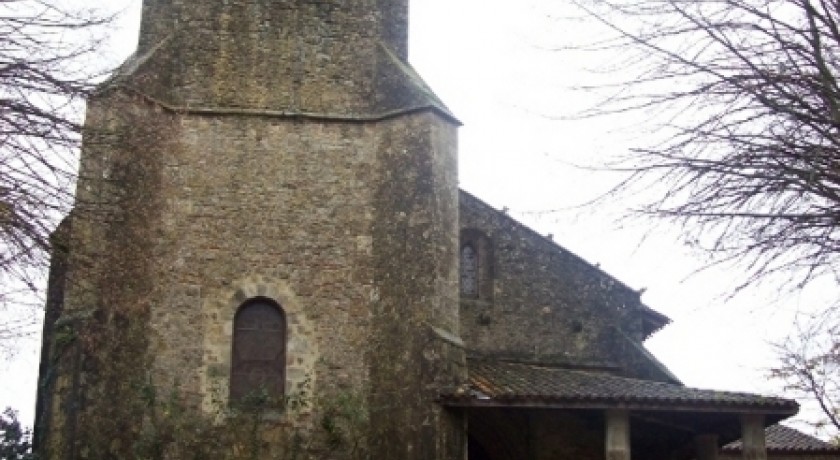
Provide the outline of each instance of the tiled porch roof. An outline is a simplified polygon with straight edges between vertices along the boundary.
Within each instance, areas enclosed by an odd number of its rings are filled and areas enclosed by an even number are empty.
[[[784,453],[831,453],[836,455],[840,455],[840,446],[831,444],[801,432],[795,429],[776,424],[771,426],[766,429],[766,447],[769,452]],[[740,440],[726,445],[721,450],[726,453],[739,453],[742,449],[742,444]]]
[[[584,408],[605,408],[616,407],[645,410],[702,411],[744,413],[763,413],[786,416],[796,413],[799,405],[793,400],[742,393],[697,389],[674,384],[621,377],[605,373],[507,362],[469,360],[469,381],[441,396],[441,403],[452,406],[482,406]]]

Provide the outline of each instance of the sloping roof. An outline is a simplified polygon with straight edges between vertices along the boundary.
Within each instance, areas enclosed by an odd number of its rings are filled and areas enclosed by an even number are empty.
[[[662,377],[664,377],[664,381],[680,386],[684,385],[679,378],[640,342],[630,337],[618,328],[615,328],[615,334],[618,334],[625,339],[626,343],[630,344],[630,347],[645,358],[645,361],[657,372],[654,374],[649,374],[644,378],[652,380],[661,380],[653,377],[658,374]]]
[[[766,447],[768,451],[780,453],[831,453],[840,454],[840,446],[834,445],[821,440],[792,428],[776,424],[769,427],[765,430],[766,436]],[[722,452],[733,453],[741,452],[743,443],[739,440],[728,444],[722,448]]]
[[[644,324],[644,336],[645,338],[649,337],[666,326],[671,323],[671,319],[663,314],[642,303],[640,305],[640,310],[643,316]]]
[[[386,45],[380,42],[376,49],[378,66],[374,78],[375,98],[367,93],[358,101],[360,107],[332,112],[318,106],[310,106],[317,98],[303,98],[294,104],[289,103],[264,107],[249,107],[228,106],[212,100],[202,101],[184,101],[167,87],[163,88],[149,83],[152,79],[143,77],[144,69],[155,67],[157,62],[170,62],[179,31],[160,41],[140,55],[137,51],[124,61],[110,77],[99,85],[95,94],[104,94],[117,89],[127,90],[169,111],[180,113],[253,116],[365,122],[383,120],[407,114],[431,110],[457,126],[462,124],[409,63],[401,59]],[[335,91],[346,91],[348,85],[344,83],[330,88]],[[351,87],[365,87],[356,81]],[[295,92],[290,88],[286,88],[286,93]],[[279,82],[286,84],[286,79]]]
[[[798,409],[798,404],[793,400],[742,393],[697,389],[675,384],[628,378],[602,373],[508,362],[470,360],[468,382],[441,397],[443,404],[457,406],[553,407],[558,408],[604,408],[617,407],[650,410],[743,412],[793,415]]]

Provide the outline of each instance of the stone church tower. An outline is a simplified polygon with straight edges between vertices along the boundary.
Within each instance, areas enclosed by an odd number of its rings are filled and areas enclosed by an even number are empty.
[[[260,414],[253,443],[225,450],[250,458],[290,458],[290,429],[305,458],[351,458],[363,449],[371,458],[395,460],[462,459],[465,444],[463,420],[434,403],[441,388],[463,377],[464,359],[458,337],[458,203],[455,119],[407,64],[407,0],[145,0],[138,50],[89,102],[76,208],[55,235],[58,247],[51,276],[37,426],[39,448],[47,459],[139,458],[138,449],[157,452],[163,458],[189,458],[174,447],[189,435],[176,431],[203,417],[214,423],[192,427],[190,434],[204,430],[221,445],[219,430],[237,431],[232,414],[255,392],[269,402]],[[328,418],[333,402],[351,406],[358,417],[338,440]],[[235,458],[213,454],[206,438],[192,446],[194,458]],[[277,400],[306,400],[297,411]]]

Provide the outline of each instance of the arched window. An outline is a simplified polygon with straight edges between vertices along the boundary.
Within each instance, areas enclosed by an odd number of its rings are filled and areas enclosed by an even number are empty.
[[[249,397],[268,396],[270,402],[281,403],[284,394],[286,356],[286,321],[284,313],[278,304],[268,299],[257,298],[247,302],[241,306],[234,318],[230,390],[230,401],[235,404],[247,402]]]
[[[479,269],[479,263],[478,254],[473,245],[468,243],[463,245],[461,249],[460,268],[460,277],[461,295],[465,297],[478,297],[479,289],[479,279],[478,275]]]
[[[484,302],[492,302],[494,294],[494,279],[493,275],[494,255],[492,240],[480,230],[473,228],[463,228],[460,233],[460,297],[465,300],[480,300]]]

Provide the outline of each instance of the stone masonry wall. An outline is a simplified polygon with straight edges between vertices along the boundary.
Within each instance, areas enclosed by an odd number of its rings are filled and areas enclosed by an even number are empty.
[[[130,335],[106,321],[111,332],[90,331],[97,341],[107,336],[116,349],[88,349],[89,362],[103,370],[113,360],[135,364],[131,372],[108,373],[111,383],[79,366],[68,366],[58,387],[67,395],[52,410],[59,432],[55,452],[71,449],[66,442],[89,445],[103,427],[79,422],[88,416],[84,406],[67,413],[71,399],[94,399],[113,410],[136,395],[129,389],[139,382],[151,381],[161,395],[176,391],[207,413],[226,405],[233,317],[239,306],[253,296],[273,299],[285,310],[288,322],[287,393],[308,392],[312,401],[333,400],[349,393],[359,396],[374,423],[366,437],[378,458],[460,458],[462,424],[433,403],[441,384],[451,384],[457,372],[463,372],[463,357],[433,334],[436,329],[457,337],[455,136],[453,125],[428,111],[378,123],[298,122],[267,117],[236,117],[169,114],[142,99],[116,91],[96,102],[90,113],[91,123],[109,136],[86,148],[72,244],[76,284],[67,290],[67,311],[89,312],[134,326]],[[125,420],[125,426],[109,428],[130,440],[137,409],[130,404],[112,419]],[[312,432],[318,413],[285,421]],[[109,451],[113,446],[98,446],[94,450]],[[84,383],[72,390],[80,375]]]
[[[638,294],[564,249],[468,194],[462,192],[460,222],[462,237],[479,241],[479,297],[461,299],[461,332],[468,349],[481,354],[506,358],[559,364],[622,367],[631,375],[635,366],[628,356],[636,353],[631,345],[631,340],[640,340],[642,336]]]
[[[192,415],[213,414],[227,405],[233,318],[240,305],[257,296],[272,299],[284,309],[288,325],[286,392],[305,393],[312,403],[355,395],[361,419],[350,428],[361,432],[357,445],[371,450],[373,458],[460,459],[463,453],[463,421],[433,403],[440,389],[464,376],[464,355],[458,336],[457,254],[458,232],[456,122],[406,62],[408,0],[315,1],[257,0],[214,2],[199,0],[145,0],[138,50],[90,102],[73,226],[63,322],[75,328],[60,355],[50,416],[52,431],[48,458],[131,458],[138,438],[154,436],[162,414],[143,412],[163,395],[177,395]],[[311,433],[319,429],[317,404],[299,414],[272,412],[266,422]],[[314,440],[305,449],[315,457],[335,441],[333,432]],[[345,459],[359,451],[349,448],[335,455]],[[278,445],[280,440],[269,433],[260,440]],[[212,443],[195,442],[194,449],[208,448]]]
[[[161,233],[161,166],[156,157],[157,152],[171,151],[174,119],[147,105],[122,96],[105,101],[91,101],[88,107],[83,159],[80,168],[64,287],[62,315],[53,325],[48,378],[41,381],[43,390],[50,392],[49,405],[42,417],[48,428],[41,453],[48,459],[103,458],[113,444],[139,430],[136,415],[143,403],[133,391],[143,385],[150,362],[147,351],[150,338],[147,325],[158,288],[153,282],[157,277],[156,271],[165,266],[155,240]]]
[[[151,316],[156,335],[152,353],[162,376],[180,375],[181,384],[207,395],[214,376],[224,383],[229,358],[230,326],[237,307],[249,297],[260,295],[275,299],[289,314],[290,359],[293,367],[301,365],[300,372],[290,369],[287,377],[301,381],[308,376],[318,385],[321,373],[330,373],[323,385],[359,388],[366,379],[364,354],[374,288],[371,270],[372,216],[369,207],[373,191],[366,178],[376,161],[372,146],[376,134],[372,126],[363,124],[293,123],[256,118],[181,117],[179,152],[163,152],[167,195],[162,241],[169,243],[167,272],[162,278],[170,288]],[[184,333],[184,325],[195,325],[194,333]],[[202,363],[206,352],[209,367]]]
[[[372,318],[370,341],[371,386],[372,458],[416,460],[436,459],[459,460],[463,459],[463,422],[457,415],[447,412],[435,402],[442,389],[465,377],[463,350],[453,348],[439,335],[457,337],[459,325],[457,288],[457,141],[455,127],[432,112],[385,121],[377,147],[379,161],[374,176],[378,185],[373,204],[373,237],[374,275],[377,289]]]
[[[233,2],[190,0],[145,0],[138,56],[141,77],[133,83],[154,97],[178,106],[268,109],[290,113],[340,114],[350,116],[370,113],[382,95],[377,89],[378,79],[377,70],[388,57],[380,52],[380,45],[388,48],[401,60],[407,57],[408,0],[355,0],[351,2],[332,0],[240,0]]]

